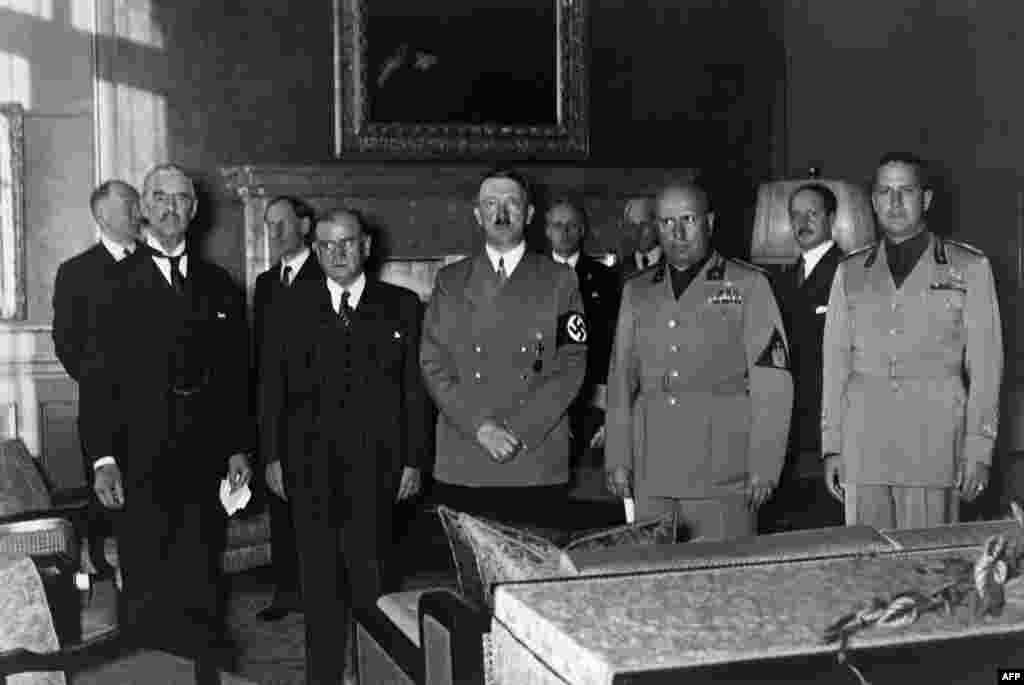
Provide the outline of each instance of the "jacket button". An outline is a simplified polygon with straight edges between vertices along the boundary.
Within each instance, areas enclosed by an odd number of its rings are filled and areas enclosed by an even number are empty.
[[[524,344],[520,349],[521,353],[525,353],[527,352],[527,348]]]
[[[894,392],[901,390],[901,385],[898,381],[894,381],[891,383],[891,387]]]
[[[521,378],[523,381],[527,381],[529,379],[529,375],[525,373],[524,372],[521,376]]]
[[[668,398],[668,402],[670,406],[676,406],[678,402],[677,398],[675,396],[671,396]]]
[[[474,373],[474,378],[479,381],[482,377],[482,374],[478,371]]]
[[[482,347],[479,345],[475,345],[474,347],[474,351],[477,353],[481,353],[482,351]]]
[[[900,334],[903,332],[902,329],[898,328],[894,328],[890,330],[890,334],[895,336]]]
[[[670,377],[675,379],[679,378],[680,374],[678,370],[674,369],[669,372]]]
[[[677,321],[674,319],[672,319],[668,321],[668,327],[671,328],[675,328],[677,325]]]
[[[673,343],[670,347],[670,351],[673,353],[678,353],[679,349],[679,346]]]

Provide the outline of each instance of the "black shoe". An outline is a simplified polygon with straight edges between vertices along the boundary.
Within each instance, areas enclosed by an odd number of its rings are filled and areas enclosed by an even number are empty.
[[[262,620],[270,622],[280,620],[292,613],[302,613],[301,604],[297,593],[293,592],[277,592],[269,605],[257,613],[257,617]]]

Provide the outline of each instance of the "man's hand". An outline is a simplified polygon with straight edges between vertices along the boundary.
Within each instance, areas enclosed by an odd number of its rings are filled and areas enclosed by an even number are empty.
[[[280,460],[274,460],[267,463],[265,470],[265,478],[267,486],[272,492],[283,500],[287,501],[283,480],[283,474]]]
[[[94,490],[102,505],[109,509],[122,509],[125,503],[121,473],[116,463],[109,463],[95,469],[94,476]]]
[[[230,492],[233,493],[248,483],[252,474],[247,455],[243,453],[235,453],[229,458],[228,469],[228,479],[230,487]]]
[[[493,421],[487,420],[479,428],[476,436],[479,443],[491,456],[493,460],[499,463],[505,463],[514,457],[522,447],[520,440],[512,433]]]
[[[617,466],[606,471],[606,484],[609,491],[615,496],[621,498],[632,497],[632,489],[631,484],[632,474],[630,469],[624,466]]]
[[[762,506],[770,496],[774,489],[775,484],[771,482],[761,482],[756,476],[749,479],[747,486],[747,490],[748,504],[752,510],[756,510]]]
[[[591,449],[599,449],[604,447],[606,438],[606,431],[605,424],[603,423],[593,435],[589,445]]]
[[[825,458],[824,465],[824,475],[826,486],[830,494],[841,503],[844,502],[844,489],[845,475],[841,455],[833,454]]]
[[[419,493],[421,489],[421,474],[420,469],[413,467],[405,466],[403,470],[397,496],[395,501],[401,501],[412,497]]]
[[[990,468],[988,464],[977,462],[968,474],[965,463],[961,465],[958,470],[957,486],[959,490],[961,498],[968,502],[973,502],[988,487]]]

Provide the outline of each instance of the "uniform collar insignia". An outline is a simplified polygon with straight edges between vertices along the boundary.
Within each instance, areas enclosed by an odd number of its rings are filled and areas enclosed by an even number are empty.
[[[706,275],[706,280],[711,281],[719,281],[723,280],[725,272],[726,260],[719,254],[715,253],[711,258],[709,267],[708,267]]]

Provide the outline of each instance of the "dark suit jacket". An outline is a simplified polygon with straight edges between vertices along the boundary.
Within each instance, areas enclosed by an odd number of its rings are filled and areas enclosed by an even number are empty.
[[[777,277],[776,288],[789,342],[794,383],[794,409],[791,424],[789,446],[791,452],[819,452],[821,443],[822,361],[822,347],[827,308],[832,281],[837,267],[843,256],[842,250],[835,244],[820,260],[802,286],[797,285],[798,272],[795,264],[788,267]],[[801,469],[812,468],[816,464],[805,464]]]
[[[619,280],[620,289],[624,283],[641,271],[645,270],[637,267],[634,252],[630,252],[620,256],[619,260],[614,267],[614,271]],[[647,266],[648,269],[654,266],[660,265],[664,260],[663,254],[654,264]]]
[[[266,318],[271,304],[277,295],[286,291],[280,280],[282,262],[278,261],[269,269],[257,277],[254,288],[252,328],[253,332],[253,361],[257,370],[262,356],[262,344],[266,337],[265,327],[268,323]],[[324,279],[324,273],[313,250],[291,282],[291,286],[295,285],[301,281]]]
[[[89,421],[88,413],[100,405],[95,395],[103,387],[94,381],[102,369],[102,361],[99,353],[97,329],[97,311],[110,282],[120,265],[101,242],[61,264],[58,269],[54,289],[53,303],[54,313],[52,333],[56,354],[67,372],[79,384],[79,425]]]
[[[611,350],[621,294],[619,280],[614,271],[596,259],[582,253],[577,262],[575,269],[589,327],[590,340],[587,352],[587,364],[583,387],[580,397],[588,400],[596,385],[606,384]]]
[[[345,335],[333,309],[325,279],[298,281],[272,304],[274,325],[265,344],[260,396],[261,452],[266,460],[281,459],[298,526],[305,516],[342,525],[354,513],[375,511],[388,517],[404,466],[426,467],[430,453],[430,403],[420,375],[418,359],[422,316],[420,300],[411,291],[367,277],[366,287],[355,311],[351,331]]]
[[[140,249],[123,261],[100,306],[98,316],[103,365],[101,404],[83,426],[83,443],[90,457],[115,456],[127,481],[143,482],[160,463],[166,442],[172,432],[169,409],[175,359],[186,359],[194,377],[204,379],[203,389],[193,401],[193,415],[198,417],[186,433],[172,436],[195,446],[190,464],[174,464],[167,474],[188,474],[197,490],[196,477],[221,477],[226,471],[228,455],[250,450],[254,433],[248,406],[248,335],[243,294],[224,270],[189,253],[185,296],[176,295],[150,256]]]

